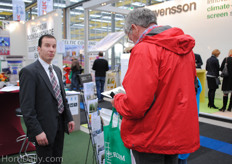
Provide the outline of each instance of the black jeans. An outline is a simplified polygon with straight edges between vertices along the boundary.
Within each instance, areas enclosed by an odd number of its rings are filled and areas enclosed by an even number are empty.
[[[132,150],[136,163],[137,164],[178,164],[178,155],[170,155],[162,154],[146,153],[140,152],[133,150]]]

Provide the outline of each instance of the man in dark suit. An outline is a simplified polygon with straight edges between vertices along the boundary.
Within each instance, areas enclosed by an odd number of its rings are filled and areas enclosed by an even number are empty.
[[[56,40],[54,36],[50,35],[44,35],[39,38],[38,45],[39,59],[33,63],[25,67],[21,70],[19,75],[20,79],[20,104],[23,116],[27,129],[27,133],[29,140],[36,143],[37,163],[62,163],[62,157],[64,138],[64,132],[68,133],[73,131],[75,124],[72,117],[66,98],[64,87],[62,81],[62,74],[60,69],[56,66],[51,64],[52,61],[56,53]]]
[[[200,55],[195,53],[194,52],[195,58],[195,64],[196,68],[200,68],[201,70],[201,65],[203,65],[203,63]]]

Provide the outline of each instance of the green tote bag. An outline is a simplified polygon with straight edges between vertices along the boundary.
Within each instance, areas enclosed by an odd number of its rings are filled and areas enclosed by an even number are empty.
[[[120,135],[119,124],[119,119],[118,117],[118,122],[116,127],[112,127],[113,116],[117,109],[113,108],[112,111],[111,119],[109,124],[110,125],[104,126],[104,138],[105,156],[105,163],[108,164],[131,164],[131,159],[130,150],[124,146],[123,142]]]

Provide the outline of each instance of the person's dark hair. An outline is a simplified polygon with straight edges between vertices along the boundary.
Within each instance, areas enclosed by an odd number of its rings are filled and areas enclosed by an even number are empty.
[[[41,47],[42,43],[42,39],[46,37],[47,38],[54,38],[56,41],[56,38],[52,35],[48,34],[44,34],[46,35],[42,35],[39,39],[38,42],[38,46]]]
[[[99,54],[98,55],[102,57],[103,56],[103,52],[99,52]]]
[[[138,8],[129,12],[129,13],[126,18],[124,25],[124,31],[127,35],[130,31],[132,23],[133,24],[138,25],[145,28],[149,27],[152,24],[157,24],[157,17],[155,13],[149,9],[145,8]]]
[[[78,59],[76,59],[72,61],[71,68],[72,71],[75,72],[79,70],[80,70],[80,65]]]

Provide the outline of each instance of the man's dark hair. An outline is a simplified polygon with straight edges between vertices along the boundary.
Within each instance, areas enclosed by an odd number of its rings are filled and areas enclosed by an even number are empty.
[[[54,38],[56,41],[56,38],[52,35],[48,34],[44,34],[46,35],[42,35],[39,39],[38,42],[38,46],[41,47],[42,43],[42,39],[46,37],[47,38]]]
[[[98,56],[99,54],[99,56],[103,56],[103,52],[99,52]]]

